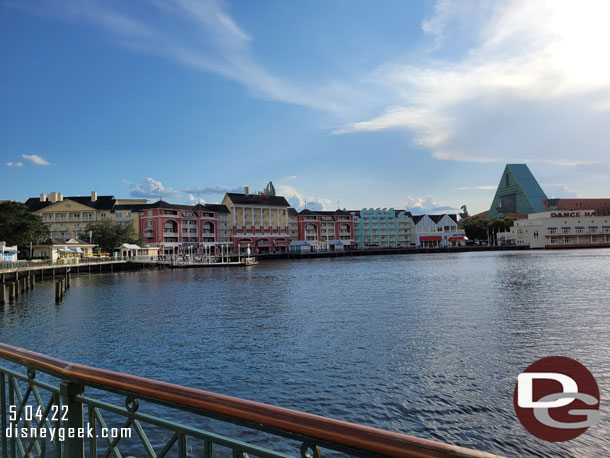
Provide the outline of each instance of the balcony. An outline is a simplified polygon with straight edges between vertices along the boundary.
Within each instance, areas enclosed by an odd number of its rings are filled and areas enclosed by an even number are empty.
[[[176,237],[178,236],[178,232],[164,230],[163,235],[169,237]]]

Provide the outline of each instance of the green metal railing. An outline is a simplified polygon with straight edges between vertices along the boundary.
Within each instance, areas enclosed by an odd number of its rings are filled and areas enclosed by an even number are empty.
[[[110,457],[121,458],[126,454],[151,458],[199,456],[203,457],[228,456],[233,458],[254,456],[318,458],[324,455],[441,457],[489,457],[493,455],[459,447],[236,398],[110,371],[70,363],[12,346],[0,343],[0,358],[10,362],[10,367],[0,366],[1,458],[34,457]],[[266,437],[265,446],[228,436],[227,432],[237,433],[240,437]],[[144,412],[147,408],[156,412],[164,409],[182,421],[177,422]],[[182,419],[191,419],[193,424],[207,423],[206,430],[186,424]],[[85,395],[86,388],[98,397]]]

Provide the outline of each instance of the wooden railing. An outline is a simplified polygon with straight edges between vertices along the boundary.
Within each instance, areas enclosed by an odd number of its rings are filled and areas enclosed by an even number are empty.
[[[320,447],[360,456],[423,457],[489,457],[494,456],[487,453],[388,431],[270,405],[126,374],[72,363],[23,349],[0,343],[0,358],[28,367],[28,375],[19,378],[33,385],[38,383],[31,374],[32,370],[41,371],[82,388],[76,398],[64,402],[88,404],[84,397],[79,397],[86,386],[124,395],[131,402],[138,399],[172,407],[297,440],[302,441],[301,456],[320,456]],[[3,389],[11,385],[16,373],[0,366]],[[246,453],[242,445],[235,445],[234,454]],[[2,412],[4,424],[8,412]],[[314,450],[313,454],[306,454],[307,449]],[[133,412],[131,420],[139,418]],[[1,399],[7,399],[4,391]],[[269,456],[277,456],[271,450]],[[7,375],[9,383],[4,382]]]

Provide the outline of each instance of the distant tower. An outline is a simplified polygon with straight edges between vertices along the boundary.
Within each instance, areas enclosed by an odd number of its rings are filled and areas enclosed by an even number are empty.
[[[276,192],[273,183],[270,181],[267,185],[263,193],[267,196],[276,196]]]

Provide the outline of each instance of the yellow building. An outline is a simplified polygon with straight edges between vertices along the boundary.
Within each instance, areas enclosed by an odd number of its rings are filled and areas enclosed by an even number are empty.
[[[232,230],[232,239],[234,253],[238,251],[245,252],[249,246],[253,253],[278,252],[288,252],[290,241],[290,228],[288,210],[290,206],[286,199],[281,196],[276,196],[272,183],[269,183],[264,193],[256,194],[249,194],[248,187],[244,188],[244,193],[226,193],[221,204],[226,206],[230,212],[229,225]]]
[[[113,196],[98,196],[97,191],[92,191],[90,196],[75,196],[65,197],[59,192],[54,192],[47,195],[42,193],[39,198],[30,198],[26,202],[29,211],[39,215],[44,223],[48,226],[51,233],[51,237],[59,239],[79,238],[87,240],[85,229],[89,223],[113,220],[119,222],[128,222],[134,225],[135,231],[139,233],[139,218],[137,214],[133,215],[133,211],[139,205],[146,204],[146,199],[117,199]]]

